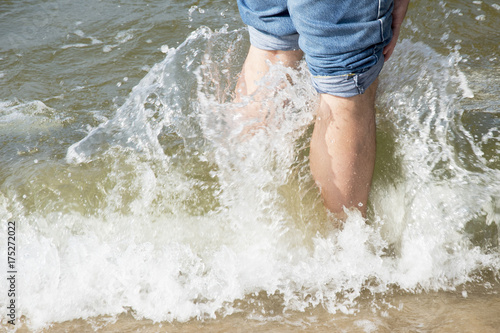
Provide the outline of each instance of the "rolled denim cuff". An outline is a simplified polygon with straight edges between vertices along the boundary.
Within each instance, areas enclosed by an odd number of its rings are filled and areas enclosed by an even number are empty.
[[[264,50],[278,50],[285,51],[298,50],[299,46],[298,41],[299,37],[298,33],[290,35],[280,36],[275,36],[267,34],[256,29],[254,27],[248,26],[248,28],[250,39],[250,43],[255,47]]]
[[[328,94],[340,97],[352,97],[363,93],[377,78],[383,67],[384,60],[382,55],[374,66],[363,70],[359,73],[352,73],[333,76],[312,76],[312,84],[318,93],[323,94]]]

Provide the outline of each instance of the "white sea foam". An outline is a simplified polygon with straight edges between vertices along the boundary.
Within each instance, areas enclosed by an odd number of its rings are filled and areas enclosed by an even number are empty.
[[[262,293],[279,297],[285,312],[323,305],[329,312],[355,313],[358,298],[365,289],[377,295],[396,287],[412,292],[423,290],[449,290],[470,280],[479,269],[500,269],[498,252],[474,247],[463,229],[469,221],[482,216],[488,224],[499,223],[500,189],[498,170],[487,168],[478,158],[469,169],[451,139],[474,145],[461,127],[454,124],[460,111],[459,100],[471,94],[464,76],[457,67],[456,55],[441,56],[424,44],[404,40],[383,74],[378,102],[380,131],[393,135],[391,162],[397,163],[398,174],[382,169],[375,177],[368,224],[357,212],[350,212],[343,230],[332,229],[307,168],[308,129],[314,118],[315,93],[311,90],[305,65],[297,72],[275,66],[271,78],[290,79],[295,83],[274,94],[266,123],[248,135],[234,108],[243,106],[231,102],[231,94],[246,45],[242,31],[212,31],[201,27],[177,48],[169,49],[164,60],[152,68],[110,120],[91,130],[86,137],[69,147],[65,161],[40,161],[30,182],[19,189],[0,193],[1,216],[18,220],[19,301],[18,316],[24,315],[32,328],[39,328],[51,322],[102,315],[116,315],[129,310],[137,318],[186,321],[192,318],[210,318],[239,311],[238,299],[251,303]],[[2,117],[15,117],[18,106],[2,104]],[[366,332],[376,330],[376,323],[358,320],[357,325]],[[0,289],[5,290],[5,271],[0,272]],[[9,176],[5,183],[13,185],[16,176]],[[5,258],[5,247],[0,248],[0,257]]]

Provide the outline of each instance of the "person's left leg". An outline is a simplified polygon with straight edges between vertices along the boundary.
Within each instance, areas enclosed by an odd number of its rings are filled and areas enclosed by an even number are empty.
[[[262,80],[269,71],[271,65],[281,62],[284,66],[291,67],[295,67],[303,55],[298,45],[298,35],[293,24],[288,11],[288,0],[238,0],[237,2],[241,17],[244,23],[248,25],[248,29],[251,45],[236,85],[234,102],[241,102],[244,96],[252,96],[254,101],[260,101],[268,97],[266,91],[277,87],[263,87],[267,89],[258,89],[262,86]]]
[[[287,67],[295,68],[303,55],[301,50],[282,51],[280,50],[263,50],[251,45],[248,54],[243,66],[235,88],[235,96],[233,101],[236,103],[242,103],[242,107],[235,109],[244,125],[243,134],[251,133],[252,131],[265,125],[265,120],[270,112],[276,107],[271,99],[274,93],[280,86],[266,86],[262,83],[264,76],[270,71],[270,66],[279,63]]]
[[[270,66],[281,62],[283,66],[295,68],[300,60],[302,59],[303,54],[301,50],[282,51],[280,50],[263,50],[251,45],[236,85],[234,102],[241,102],[243,96],[249,96],[256,93],[259,87],[263,87],[260,83],[264,76],[268,73]],[[266,97],[264,91],[263,93],[254,97],[258,101]],[[273,89],[276,87],[265,87],[269,89]]]

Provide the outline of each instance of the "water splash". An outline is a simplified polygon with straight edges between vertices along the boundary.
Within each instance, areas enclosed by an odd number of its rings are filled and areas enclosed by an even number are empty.
[[[378,102],[379,147],[389,150],[379,156],[368,222],[352,211],[343,230],[334,230],[330,225],[308,170],[308,145],[316,97],[310,86],[305,65],[295,72],[276,65],[267,80],[294,81],[273,95],[265,125],[246,135],[245,124],[234,110],[245,105],[232,102],[232,91],[247,45],[243,30],[231,31],[200,28],[175,49],[168,49],[165,60],[154,66],[112,118],[91,130],[86,137],[69,147],[65,161],[47,161],[37,166],[35,175],[0,197],[2,213],[20,218],[19,247],[23,249],[19,263],[23,278],[20,282],[19,311],[35,329],[51,322],[131,312],[136,318],[185,321],[191,318],[212,318],[252,308],[248,316],[265,313],[273,316],[323,305],[329,312],[356,313],[358,300],[365,291],[380,295],[396,287],[412,292],[423,290],[450,290],[472,279],[479,269],[499,270],[500,261],[493,234],[490,245],[475,243],[474,235],[500,223],[498,171],[482,159],[482,148],[461,123],[461,98],[473,96],[457,63],[458,53],[443,57],[422,43],[404,40],[383,74]],[[495,140],[493,128],[485,132],[482,141]],[[267,310],[273,301],[280,304],[278,313]],[[6,114],[14,111],[8,104]]]

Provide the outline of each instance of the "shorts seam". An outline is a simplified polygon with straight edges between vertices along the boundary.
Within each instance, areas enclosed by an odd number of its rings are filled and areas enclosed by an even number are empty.
[[[349,77],[353,77],[357,75],[359,75],[359,73],[347,73],[349,74],[332,75],[311,75],[315,78],[332,78]]]
[[[379,18],[378,20],[380,25],[381,33],[381,39],[384,40],[384,32],[383,21]]]

